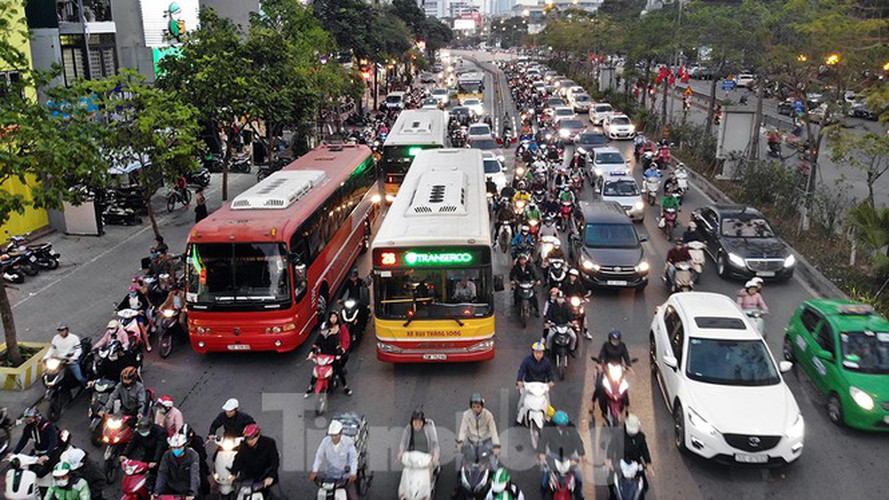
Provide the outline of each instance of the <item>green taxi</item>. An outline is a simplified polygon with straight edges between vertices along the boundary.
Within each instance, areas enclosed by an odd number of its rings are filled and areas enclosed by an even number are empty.
[[[845,424],[851,427],[864,430],[889,431],[889,322],[868,305],[844,300],[807,300],[797,309],[786,330],[783,345],[783,358],[795,363],[808,375],[815,387],[826,396],[828,417],[837,425]]]

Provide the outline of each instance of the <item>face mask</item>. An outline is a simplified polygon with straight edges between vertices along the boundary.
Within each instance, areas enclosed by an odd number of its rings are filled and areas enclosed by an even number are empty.
[[[69,482],[69,478],[57,478],[53,480],[55,485],[63,488],[67,487]]]
[[[174,456],[176,457],[180,457],[184,452],[184,448],[176,448],[178,449],[173,449],[171,450]]]
[[[141,431],[138,431],[138,434],[143,437],[147,437],[150,433],[151,432],[147,430],[143,431],[139,430]]]

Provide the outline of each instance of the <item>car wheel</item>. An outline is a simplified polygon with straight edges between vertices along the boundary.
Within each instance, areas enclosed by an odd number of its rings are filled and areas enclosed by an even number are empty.
[[[686,451],[685,440],[685,425],[684,414],[680,402],[676,401],[673,412],[674,434],[674,443],[678,449],[682,452]]]
[[[724,255],[719,253],[716,264],[717,264],[717,272],[720,277],[725,278],[727,275],[727,268]]]
[[[784,359],[791,362],[795,362],[795,356],[793,350],[793,343],[789,335],[785,334],[783,341],[782,352]]]
[[[837,426],[843,426],[844,422],[842,404],[839,397],[836,393],[831,393],[827,402],[827,411],[829,419]]]

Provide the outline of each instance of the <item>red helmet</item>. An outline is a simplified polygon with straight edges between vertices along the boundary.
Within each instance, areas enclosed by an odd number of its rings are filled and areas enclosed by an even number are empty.
[[[168,395],[165,395],[158,398],[157,403],[162,406],[169,408],[173,407],[174,403],[173,399]]]
[[[250,438],[259,435],[261,430],[257,424],[253,423],[254,424],[249,424],[244,428],[243,433],[244,438]]]

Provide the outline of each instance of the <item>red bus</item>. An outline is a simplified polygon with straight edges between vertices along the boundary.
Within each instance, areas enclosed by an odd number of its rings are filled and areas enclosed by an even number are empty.
[[[196,225],[189,236],[186,257],[188,329],[192,346],[199,354],[214,351],[290,351],[305,341],[359,254],[367,248],[373,220],[378,216],[381,191],[376,179],[374,159],[369,147],[357,145],[322,145],[252,187]]]

